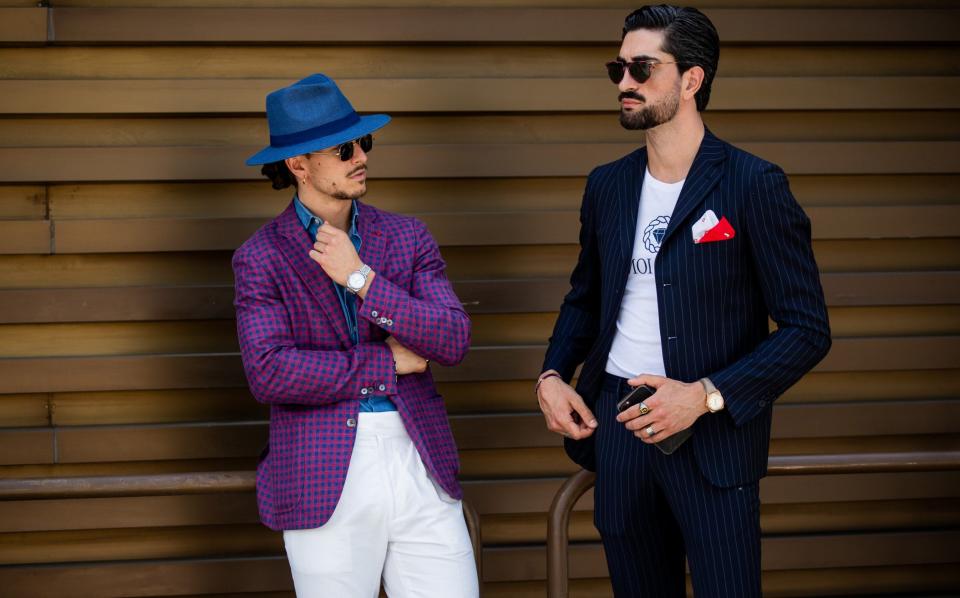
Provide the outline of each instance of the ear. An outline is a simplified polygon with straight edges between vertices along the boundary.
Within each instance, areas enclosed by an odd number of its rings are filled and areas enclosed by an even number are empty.
[[[682,84],[681,95],[684,100],[692,100],[700,89],[703,83],[705,77],[705,73],[702,67],[698,66],[694,66],[684,72],[682,79]]]
[[[304,162],[306,156],[300,155],[285,159],[285,163],[287,167],[296,180],[299,181],[305,178],[308,174]]]

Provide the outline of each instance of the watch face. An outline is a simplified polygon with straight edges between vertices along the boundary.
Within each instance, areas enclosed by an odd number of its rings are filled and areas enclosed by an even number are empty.
[[[358,272],[353,272],[348,278],[347,284],[350,288],[358,290],[362,287],[366,280],[364,276]]]
[[[707,402],[708,408],[712,411],[717,411],[723,409],[724,403],[722,397],[719,393],[712,393],[708,395]]]

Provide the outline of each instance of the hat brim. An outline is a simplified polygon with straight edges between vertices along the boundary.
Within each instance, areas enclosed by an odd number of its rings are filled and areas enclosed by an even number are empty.
[[[258,152],[246,160],[246,165],[252,166],[272,163],[296,156],[332,147],[356,139],[381,128],[391,121],[391,117],[385,114],[360,116],[360,122],[335,134],[317,138],[303,143],[282,147],[269,146]]]

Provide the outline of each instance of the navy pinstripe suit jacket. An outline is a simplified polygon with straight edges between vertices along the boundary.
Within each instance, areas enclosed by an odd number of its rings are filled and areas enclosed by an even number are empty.
[[[698,418],[691,441],[702,473],[717,486],[734,486],[755,481],[765,474],[769,447],[772,402],[824,357],[831,345],[827,311],[811,245],[810,222],[790,192],[786,176],[779,167],[725,143],[707,131],[681,192],[655,262],[662,352],[668,378],[691,382],[708,375],[725,398],[726,411]],[[579,364],[584,364],[576,388],[591,408],[598,397],[632,257],[642,183],[647,163],[645,147],[614,162],[598,167],[589,175],[581,209],[580,254],[546,353],[544,369],[555,369],[569,382]],[[694,245],[690,227],[709,209],[731,223],[736,233],[732,239]],[[595,470],[593,437],[582,441],[564,440],[570,458],[588,470]],[[768,316],[778,325],[776,331],[769,333]]]

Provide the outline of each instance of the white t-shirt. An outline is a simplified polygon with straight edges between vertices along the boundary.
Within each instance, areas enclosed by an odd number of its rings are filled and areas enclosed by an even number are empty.
[[[606,372],[626,379],[642,374],[666,375],[661,345],[658,305],[654,272],[655,260],[684,182],[666,183],[656,180],[647,169],[643,180],[635,240],[629,272],[617,324],[617,328],[606,366]]]

